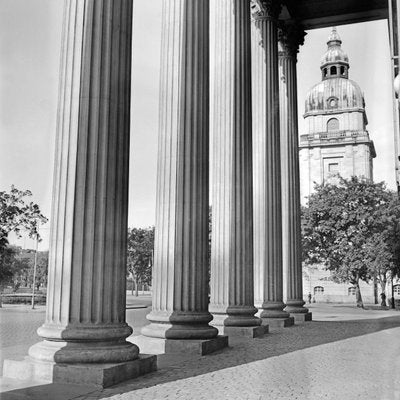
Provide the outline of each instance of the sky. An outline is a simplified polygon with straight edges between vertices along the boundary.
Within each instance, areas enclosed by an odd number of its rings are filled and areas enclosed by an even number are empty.
[[[29,189],[33,192],[32,200],[38,204],[45,215],[50,217],[56,122],[58,81],[63,5],[63,0],[1,0],[0,5],[0,191],[9,190],[12,184],[21,189]],[[134,0],[132,80],[129,215],[128,223],[130,227],[154,225],[155,216],[155,194],[158,115],[158,99],[162,0]],[[387,27],[386,20],[367,23],[339,26],[338,32],[343,42],[342,47],[349,57],[350,65],[349,78],[356,81],[364,92],[369,123],[368,128],[378,156],[374,161],[374,176],[376,181],[386,181],[390,188],[395,189],[393,141],[393,117],[391,97],[392,84]],[[326,44],[330,28],[309,31],[299,53],[298,70],[299,134],[305,133],[303,127],[304,100],[309,89],[321,80],[319,62],[327,48]],[[49,223],[39,229],[44,239],[38,248],[43,250],[48,248]],[[33,242],[24,238],[17,243],[30,249],[34,247]]]

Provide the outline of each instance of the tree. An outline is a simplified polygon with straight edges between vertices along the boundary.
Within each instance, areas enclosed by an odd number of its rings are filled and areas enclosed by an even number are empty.
[[[383,282],[382,276],[386,275],[388,271],[394,271],[396,260],[395,249],[400,239],[398,225],[398,202],[393,193],[387,190],[384,183],[375,183],[355,177],[348,179],[338,178],[338,184],[327,183],[323,185],[315,185],[315,191],[309,198],[308,206],[303,209],[303,221],[302,225],[303,241],[303,259],[307,264],[322,263],[331,271],[333,280],[340,282],[349,282],[355,286],[357,306],[363,307],[359,283],[361,279],[367,282],[374,277]]]
[[[147,228],[133,228],[128,230],[128,239],[127,262],[128,273],[130,273],[135,283],[136,295],[138,297],[138,285],[140,281],[143,284],[150,284],[152,275],[152,263],[154,244],[154,227]]]
[[[35,250],[21,250],[17,253],[16,258],[24,267],[19,269],[19,271],[14,274],[14,279],[15,285],[29,287],[31,287],[33,283],[33,276],[34,266]],[[37,251],[37,263],[35,284],[36,289],[39,290],[41,286],[47,286],[48,260],[48,251]]]
[[[12,185],[10,192],[0,191],[0,289],[3,287],[14,273],[12,269],[15,265],[15,260],[12,261],[15,255],[15,251],[8,249],[8,234],[14,232],[19,237],[21,237],[21,231],[26,231],[30,237],[40,241],[40,236],[38,232],[39,224],[47,223],[47,219],[41,212],[38,205],[31,202],[26,202],[26,198],[33,194],[28,190],[22,191],[17,189]]]
[[[3,286],[9,283],[12,283],[14,274],[13,263],[15,259],[15,251],[10,247],[6,247],[0,253],[0,278],[1,286]]]
[[[377,229],[368,237],[365,248],[368,258],[368,263],[371,273],[380,285],[381,293],[385,293],[388,280],[392,280],[397,275],[398,277],[400,270],[400,202],[397,196],[393,193],[391,198],[385,205],[378,208],[375,213],[375,224]],[[386,305],[385,298],[382,298],[382,305]]]
[[[27,264],[25,261],[18,258],[19,248],[12,246],[7,246],[0,251],[0,290],[2,291],[5,285],[12,285],[14,292],[17,290],[20,284],[18,278],[22,271],[27,268]],[[0,308],[2,306],[1,294],[0,296]]]
[[[22,191],[17,189],[12,185],[9,193],[4,191],[0,192],[0,251],[6,247],[8,243],[8,233],[13,232],[19,237],[21,237],[21,230],[25,230],[31,238],[40,239],[38,231],[39,224],[45,224],[48,220],[41,212],[38,205],[33,203],[34,202],[27,203],[25,199],[33,194],[28,190]]]

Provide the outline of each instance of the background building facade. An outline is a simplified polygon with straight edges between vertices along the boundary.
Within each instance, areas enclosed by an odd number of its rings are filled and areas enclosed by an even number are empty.
[[[333,181],[340,175],[344,178],[355,176],[373,180],[373,160],[376,156],[374,145],[366,128],[368,121],[365,108],[364,96],[358,84],[349,78],[349,58],[341,47],[342,40],[334,27],[327,41],[328,49],[322,58],[320,67],[323,79],[309,90],[305,102],[305,118],[306,134],[301,135],[299,146],[300,168],[300,188],[302,205],[306,205],[308,196],[313,192],[315,183],[322,184],[328,180]],[[315,301],[336,302],[355,302],[355,288],[350,284],[339,284],[332,281],[329,271],[324,270],[322,266],[303,266],[303,293],[306,298],[310,292]],[[360,287],[364,301],[369,302],[374,302],[374,285],[360,282]]]
[[[320,184],[338,174],[345,178],[356,176],[373,179],[373,166],[372,161],[376,156],[374,145],[366,128],[368,122],[363,94],[357,83],[349,79],[349,60],[347,55],[341,48],[341,40],[335,28],[333,28],[328,40],[328,48],[321,60],[322,81],[310,89],[305,100],[305,118],[306,133],[300,137],[300,165],[301,195],[302,203],[306,204],[307,198],[313,191],[314,183]]]

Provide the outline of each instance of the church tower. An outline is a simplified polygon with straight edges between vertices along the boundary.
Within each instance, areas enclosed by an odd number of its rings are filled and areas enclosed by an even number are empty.
[[[356,176],[373,180],[372,169],[373,171],[372,159],[376,157],[374,145],[370,139],[366,126],[368,122],[365,110],[365,101],[360,88],[357,83],[349,79],[349,62],[347,54],[341,48],[342,41],[334,27],[327,42],[328,48],[321,60],[322,81],[317,84],[308,92],[305,103],[305,117],[306,134],[300,136],[300,165],[301,195],[302,203],[306,203],[308,196],[313,192],[314,182],[321,184],[339,174],[345,178]]]

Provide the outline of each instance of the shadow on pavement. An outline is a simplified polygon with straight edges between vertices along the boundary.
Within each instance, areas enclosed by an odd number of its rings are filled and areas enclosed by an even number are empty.
[[[340,341],[369,334],[393,328],[400,327],[400,315],[387,317],[361,320],[337,321],[314,321],[288,328],[283,328],[256,339],[231,339],[229,348],[206,356],[170,355],[164,355],[158,356],[159,370],[137,379],[128,381],[106,389],[91,391],[90,398],[102,399],[148,387],[201,375],[228,368],[238,366],[256,361],[278,356],[312,347]],[[70,397],[51,397],[52,387],[58,385],[46,385],[26,389],[22,389],[6,392],[1,395],[1,400],[24,399],[84,399],[86,395],[77,396],[69,392]],[[84,391],[89,394],[89,388]]]

